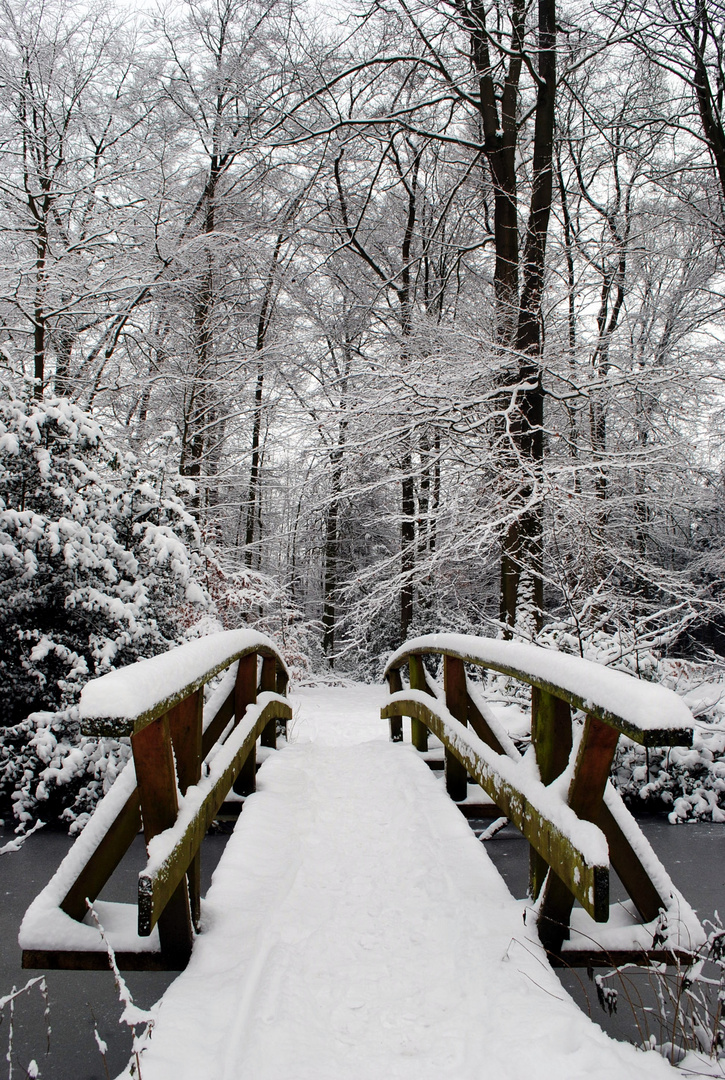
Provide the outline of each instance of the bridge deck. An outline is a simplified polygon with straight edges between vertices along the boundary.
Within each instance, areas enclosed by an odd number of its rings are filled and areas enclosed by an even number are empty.
[[[377,720],[383,689],[360,690],[328,690],[297,696],[290,746],[266,761],[217,872],[204,906],[204,933],[197,939],[189,966],[166,993],[141,1062],[143,1080],[385,1080],[389,1078],[479,1080],[488,1077],[526,1080],[672,1076],[663,1059],[608,1039],[567,997],[522,919],[523,904],[513,900],[485,852],[427,767],[410,747],[388,743],[386,723]]]

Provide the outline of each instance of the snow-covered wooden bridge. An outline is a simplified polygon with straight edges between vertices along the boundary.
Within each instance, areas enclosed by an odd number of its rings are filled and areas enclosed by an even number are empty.
[[[606,780],[619,733],[650,745],[687,743],[693,721],[674,694],[576,659],[513,643],[440,635],[411,642],[388,663],[389,695],[374,687],[298,690],[287,702],[285,666],[268,638],[230,631],[90,683],[81,703],[86,726],[103,734],[131,734],[134,756],[47,887],[30,908],[20,932],[26,966],[106,967],[109,944],[121,966],[186,968],[160,1002],[141,1057],[143,1080],[386,1078],[572,1077],[663,1076],[671,1070],[660,1058],[611,1041],[568,998],[547,962],[598,962],[637,955],[670,959],[700,945],[703,930]],[[530,901],[514,900],[451,796],[480,816],[504,813],[532,845]],[[503,671],[533,685],[533,751],[522,758],[495,714],[466,676],[466,664]],[[203,904],[199,899],[198,866],[200,840],[232,787],[247,800]],[[96,901],[92,918],[84,898],[94,901],[141,825],[141,814],[150,858],[139,880],[139,908]],[[633,901],[608,908],[610,858]],[[430,731],[445,759],[445,786],[428,767]],[[430,681],[422,658],[437,657],[445,675],[442,690]],[[203,707],[203,685],[226,668],[227,674]],[[276,727],[290,721],[290,741],[274,753]],[[572,739],[571,707],[585,714]],[[265,757],[257,786],[255,756]],[[93,919],[104,925],[105,944]]]

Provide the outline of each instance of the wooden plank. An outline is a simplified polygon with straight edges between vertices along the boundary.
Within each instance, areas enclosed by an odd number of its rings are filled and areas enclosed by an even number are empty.
[[[390,728],[390,738],[392,742],[403,742],[403,728],[402,715],[396,714],[389,714]],[[390,670],[387,674],[389,692],[392,694],[402,691],[402,681],[400,671],[398,668]]]
[[[411,689],[417,690],[431,694],[432,692],[428,684],[422,658],[414,654],[409,657],[409,679]],[[416,718],[411,718],[411,740],[414,747],[422,753],[428,750],[428,730],[422,722]]]
[[[600,806],[596,821],[606,836],[609,846],[611,864],[635,905],[643,921],[650,922],[657,918],[660,910],[668,908],[668,903],[659,893],[641,861],[606,804],[602,802]]]
[[[542,817],[537,809],[530,804],[522,791],[499,774],[494,767],[481,759],[471,748],[452,737],[452,732],[438,715],[418,701],[399,700],[383,707],[380,714],[385,719],[393,711],[408,715],[418,714],[432,732],[445,744],[449,744],[469,774],[497,804],[501,811],[547,861],[551,865],[555,865],[582,905],[597,922],[608,919],[609,867],[589,864],[582,853],[553,823]]]
[[[467,712],[469,725],[475,731],[479,738],[489,746],[497,753],[504,755],[506,751],[471,697],[467,692]]]
[[[568,763],[572,748],[572,731],[570,707],[568,703],[533,685],[531,695],[531,735],[541,781],[547,786],[563,772]],[[529,894],[534,900],[538,897],[550,867],[532,847],[529,859]]]
[[[236,691],[233,689],[218,710],[214,717],[203,732],[201,756],[203,760],[207,757],[211,749],[220,738],[234,716]]]
[[[607,968],[621,967],[630,964],[641,966],[649,966],[657,964],[676,966],[681,969],[689,967],[696,958],[693,953],[678,949],[674,950],[632,948],[634,949],[603,949],[563,950],[560,955],[550,954],[548,958],[552,967],[558,968],[562,967],[569,968],[581,967],[589,969],[598,967]]]
[[[603,795],[619,735],[618,731],[595,716],[587,715],[567,799],[569,805],[580,818],[597,823],[601,808]],[[553,872],[547,877],[539,912],[538,926],[540,939],[545,948],[552,954],[558,954],[564,941],[569,937],[569,924],[575,896],[570,882],[562,880],[556,863],[548,860]]]
[[[291,719],[291,708],[285,703],[272,701],[267,703],[254,725],[244,738],[232,761],[205,797],[194,817],[167,857],[154,873],[143,871],[139,877],[138,905],[139,909],[139,936],[149,936],[165,904],[183,878],[186,869],[198,850],[209,827],[214,819],[245,760],[252,752],[258,737],[267,723],[278,716]]]
[[[261,692],[276,692],[276,659],[273,657],[263,657],[262,664],[260,682],[259,688]],[[276,719],[272,719],[268,725],[262,733],[261,738],[261,745],[270,748],[276,748]]]
[[[459,658],[444,656],[444,685],[446,705],[450,713],[462,724],[467,725],[468,711],[468,695],[464,664]],[[446,743],[444,761],[445,783],[448,794],[456,801],[463,801],[467,795],[467,771],[458,756],[454,754]]]
[[[151,839],[174,824],[178,812],[177,785],[168,716],[164,715],[134,734],[131,739],[137,778],[145,840],[148,845]],[[191,953],[192,941],[192,928],[187,885],[183,878],[168,899],[163,914],[159,921],[159,931],[162,954],[168,963],[185,966]]]
[[[171,739],[174,752],[179,790],[183,796],[189,787],[198,784],[201,774],[203,702],[203,691],[200,687],[193,695],[178,704],[168,714]],[[192,922],[197,932],[200,927],[201,899],[201,862],[200,853],[197,854],[187,870],[187,884]]]
[[[78,921],[82,921],[87,913],[86,900],[94,901],[123,857],[141,828],[141,816],[138,789],[134,789],[121,810],[82,869],[60,905],[61,909],[67,914]]]
[[[286,697],[289,678],[288,674],[283,665],[278,663],[276,671],[276,678],[275,691],[281,696]],[[288,735],[287,720],[283,718],[279,720],[285,739],[287,739]]]
[[[22,968],[27,969],[105,971],[110,970],[108,955],[106,951],[38,950],[22,950]],[[132,952],[118,951],[114,953],[118,969],[128,971],[181,971],[185,965],[171,963],[159,952]]]
[[[257,697],[257,657],[255,652],[240,659],[235,686],[235,725],[239,723],[243,716],[248,704],[256,703]],[[234,783],[234,790],[237,795],[246,796],[253,793],[256,789],[256,746],[247,756],[239,773]]]

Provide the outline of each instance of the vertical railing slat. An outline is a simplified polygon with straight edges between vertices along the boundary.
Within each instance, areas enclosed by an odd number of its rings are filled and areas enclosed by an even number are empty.
[[[269,657],[265,656],[262,660],[262,665],[260,681],[260,692],[274,692],[276,688],[276,660],[274,656]],[[261,737],[261,745],[267,747],[276,748],[276,720],[272,720],[265,728]]]
[[[241,658],[239,662],[235,687],[235,723],[239,724],[248,705],[257,702],[257,653],[251,653]],[[256,748],[253,748],[246,760],[233,786],[235,793],[242,796],[248,796],[256,790]]]
[[[531,691],[531,736],[541,781],[547,786],[566,769],[572,749],[571,709],[568,703],[533,685]],[[534,849],[530,847],[529,866],[529,893],[534,900],[538,897],[548,871],[548,864]]]
[[[444,659],[444,684],[446,705],[451,714],[462,724],[467,725],[467,710],[468,696],[464,664],[462,660],[446,655]],[[445,752],[445,778],[446,788],[451,798],[457,801],[465,800],[467,793],[467,773],[465,768],[446,747]]]
[[[567,799],[570,806],[580,818],[594,822],[598,820],[602,800],[618,739],[618,731],[592,715],[587,715]],[[569,927],[574,896],[553,871],[547,877],[539,912],[539,935],[545,947],[553,954],[558,954],[565,939],[569,937]]]
[[[409,665],[410,687],[415,690],[430,693],[423,663],[422,657],[412,654],[409,658]],[[428,730],[424,723],[415,717],[411,717],[411,740],[413,745],[418,751],[425,752],[428,748]]]
[[[198,783],[201,775],[202,741],[203,689],[199,688],[196,692],[173,708],[168,714],[170,734],[175,756],[177,777],[181,794],[185,795],[188,788]],[[200,923],[201,887],[201,861],[199,852],[190,864],[187,874],[192,921],[198,931]]]
[[[164,714],[131,737],[146,845],[155,836],[174,825],[178,811],[177,785],[168,714]],[[158,922],[161,950],[165,960],[171,966],[185,967],[190,955],[192,942],[192,930],[187,882],[185,877],[172,895]]]
[[[390,737],[392,742],[403,742],[403,720],[402,715],[395,715],[390,717],[389,721],[390,725]],[[391,695],[403,691],[400,669],[393,669],[388,672],[388,681],[389,691]]]

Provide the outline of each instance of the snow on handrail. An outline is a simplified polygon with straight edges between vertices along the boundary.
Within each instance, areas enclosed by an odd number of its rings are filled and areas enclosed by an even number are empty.
[[[160,655],[138,661],[124,668],[110,672],[87,683],[82,691],[79,709],[82,729],[87,734],[120,736],[134,734],[182,701],[235,661],[252,653],[275,658],[281,671],[288,677],[287,667],[270,637],[252,630],[227,630],[189,642]]]
[[[537,687],[587,713],[595,716],[633,740],[647,746],[676,745],[691,746],[693,736],[694,720],[688,708],[677,694],[667,688],[640,680],[626,673],[584,659],[531,644],[466,635],[442,633],[422,636],[408,641],[390,656],[385,671],[385,676],[401,667],[411,655],[435,654],[452,656],[469,663],[495,670]]]

